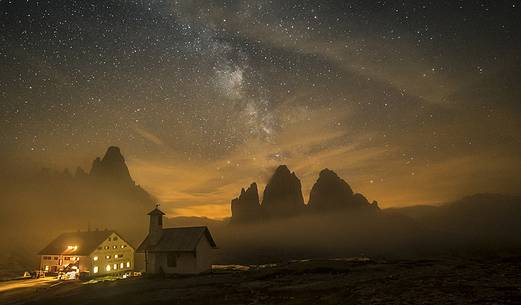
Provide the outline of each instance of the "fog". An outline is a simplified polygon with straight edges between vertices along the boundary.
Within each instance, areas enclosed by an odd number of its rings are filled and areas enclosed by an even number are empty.
[[[141,188],[103,179],[94,180],[89,177],[78,175],[74,176],[68,173],[58,173],[46,170],[30,170],[20,169],[16,171],[3,172],[0,179],[2,187],[0,194],[0,251],[10,259],[3,261],[6,266],[0,266],[0,270],[27,268],[29,263],[36,264],[31,267],[36,269],[38,260],[37,252],[58,235],[64,232],[109,229],[118,231],[135,246],[147,234],[147,224],[146,214],[153,206],[153,199],[145,192]],[[22,257],[22,261],[16,261]]]
[[[358,256],[393,258],[423,257],[441,255],[467,255],[519,248],[521,224],[521,197],[497,195],[477,195],[439,207],[417,207],[406,209],[372,210],[342,210],[328,214],[316,214],[306,213],[300,216],[288,218],[278,218],[250,224],[230,224],[229,220],[219,221],[196,217],[165,219],[165,227],[175,226],[208,225],[219,248],[217,252],[217,264],[250,264],[278,262],[296,259],[353,257]],[[80,174],[58,173],[46,170],[18,170],[14,172],[3,172],[0,177],[2,187],[0,195],[0,248],[2,255],[1,274],[18,274],[23,271],[38,268],[37,252],[60,233],[81,230],[116,230],[136,248],[148,232],[148,213],[154,206],[155,200],[140,187],[108,179],[96,179]]]
[[[206,223],[193,218],[191,224],[198,225],[208,224],[219,247],[219,263],[263,263],[278,262],[296,259],[327,258],[337,258],[358,256],[377,257],[389,259],[416,258],[420,257],[489,255],[497,252],[518,250],[521,239],[520,233],[521,227],[521,198],[516,196],[492,195],[482,194],[469,197],[437,207],[431,207],[431,211],[420,215],[410,216],[410,211],[390,210],[340,210],[334,213],[324,214],[307,214],[297,217],[274,220],[250,224]],[[179,224],[174,220],[169,221],[171,225]]]

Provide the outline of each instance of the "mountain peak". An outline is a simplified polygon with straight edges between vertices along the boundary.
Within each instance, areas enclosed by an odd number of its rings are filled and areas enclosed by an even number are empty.
[[[125,161],[123,155],[122,155],[119,147],[115,146],[110,146],[107,150],[102,160],[104,162],[115,162],[124,163]]]
[[[232,200],[231,203],[232,217],[231,221],[234,223],[243,223],[256,221],[260,220],[261,216],[260,204],[259,199],[257,187],[257,183],[252,183],[248,189],[241,188],[241,193],[239,197]]]
[[[319,177],[313,186],[310,193],[310,197],[308,205],[310,209],[323,212],[349,208],[362,208],[371,207],[374,209],[378,210],[377,202],[369,203],[365,196],[359,193],[354,193],[350,185],[333,171],[326,168],[320,172]]]
[[[286,166],[288,165],[279,165],[276,169],[274,175],[281,174],[289,174],[291,173],[288,167]]]
[[[319,178],[323,178],[330,177],[338,178],[338,175],[333,171],[327,168],[326,168],[319,172]]]
[[[280,165],[275,171],[265,188],[262,205],[263,210],[268,217],[279,217],[298,215],[305,207],[301,190],[301,183],[295,173],[290,171],[286,165]]]
[[[129,171],[119,147],[115,146],[110,146],[107,150],[105,154],[102,158],[97,157],[93,162],[92,167],[90,173],[91,176],[109,179],[114,182],[135,185],[130,175]]]

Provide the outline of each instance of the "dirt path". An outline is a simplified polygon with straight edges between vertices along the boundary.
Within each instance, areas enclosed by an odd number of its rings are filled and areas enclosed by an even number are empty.
[[[50,290],[55,289],[59,286],[65,283],[58,280],[53,277],[44,277],[46,278],[16,280],[0,282],[0,304],[9,304],[22,303],[28,301],[35,296],[39,295],[41,293],[46,290]]]

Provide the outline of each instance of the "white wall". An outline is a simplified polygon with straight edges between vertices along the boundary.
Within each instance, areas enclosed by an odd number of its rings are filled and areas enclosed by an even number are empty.
[[[110,241],[107,239],[102,242],[95,251],[92,252],[89,257],[91,262],[89,268],[90,274],[96,276],[125,272],[133,270],[134,266],[134,249],[119,236],[115,233],[110,235]],[[98,266],[98,272],[94,274],[94,267]],[[110,271],[105,270],[107,265],[110,265]],[[122,255],[122,257],[115,258],[115,255]],[[116,269],[114,269],[114,264],[118,265]],[[106,257],[107,255],[111,257],[108,260]],[[127,268],[127,262],[131,264]],[[114,237],[118,237],[114,242]],[[94,256],[99,259],[94,260]],[[121,268],[121,263],[123,263],[123,268]],[[104,248],[108,247],[108,249]]]
[[[210,244],[207,238],[202,238],[198,244],[197,247],[196,268],[198,273],[206,272],[211,270],[211,265],[213,264],[215,256],[215,250]]]
[[[161,252],[159,253],[147,253],[147,272],[154,274],[160,273],[160,268],[162,268],[163,272],[167,274],[186,274],[197,273],[196,263],[196,259],[193,253],[189,252],[176,253],[177,257],[177,262],[176,267],[168,267],[167,260],[168,253]]]
[[[176,253],[177,257],[177,262],[176,267],[168,267],[167,260],[168,253],[163,252],[153,253],[147,253],[147,273],[154,274],[160,273],[160,266],[165,274],[195,274],[203,272],[210,271],[214,256],[213,252],[215,251],[206,238],[202,238],[196,248],[196,254],[192,252],[184,252]]]

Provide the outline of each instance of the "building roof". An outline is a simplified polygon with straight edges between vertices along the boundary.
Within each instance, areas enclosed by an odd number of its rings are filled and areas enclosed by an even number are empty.
[[[150,244],[148,235],[137,249],[136,252],[143,252],[147,251],[154,252],[191,252],[195,251],[198,244],[202,237],[205,237],[213,248],[217,247],[215,242],[208,229],[205,225],[200,227],[187,227],[169,228],[163,229],[161,238],[157,244],[153,245]]]
[[[41,255],[78,255],[82,256],[91,254],[100,244],[112,234],[116,231],[104,230],[102,231],[92,231],[76,232],[64,233],[60,235],[52,241],[43,249],[37,254]]]
[[[156,208],[147,214],[150,215],[165,215],[165,213],[163,213],[156,205]]]

